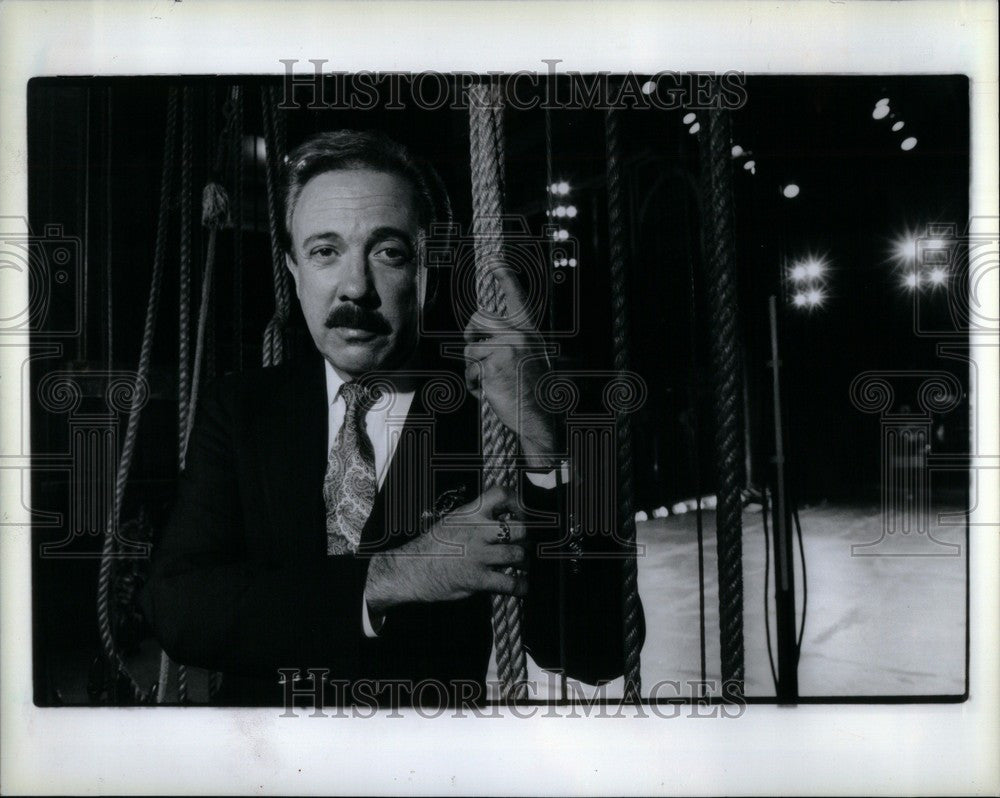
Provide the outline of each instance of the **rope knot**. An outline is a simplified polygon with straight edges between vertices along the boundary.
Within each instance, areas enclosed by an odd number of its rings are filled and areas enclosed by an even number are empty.
[[[216,181],[210,181],[205,186],[202,197],[202,225],[210,229],[220,229],[230,226],[229,203],[229,197],[224,187]]]

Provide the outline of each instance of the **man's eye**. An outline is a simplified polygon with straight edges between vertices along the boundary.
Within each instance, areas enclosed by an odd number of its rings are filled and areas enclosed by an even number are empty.
[[[396,264],[400,264],[408,261],[410,258],[409,251],[401,247],[388,245],[379,248],[375,251],[374,255],[379,259],[386,262]]]
[[[325,259],[332,257],[336,251],[332,246],[319,246],[310,251],[310,257]]]

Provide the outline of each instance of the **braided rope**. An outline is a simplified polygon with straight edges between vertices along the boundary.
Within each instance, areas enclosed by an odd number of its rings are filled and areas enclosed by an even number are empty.
[[[711,336],[711,360],[715,402],[715,455],[717,475],[717,533],[721,660],[724,696],[734,690],[743,691],[744,676],[741,471],[743,438],[741,432],[741,369],[737,319],[737,284],[730,162],[731,135],[728,111],[710,110],[707,115],[707,124],[700,138],[700,153],[704,212],[702,225]]]
[[[502,237],[503,178],[505,167],[502,124],[502,101],[498,86],[473,86],[470,93],[470,162],[472,178],[473,224],[475,249],[477,304],[484,313],[497,317],[507,317],[507,305],[493,270],[503,265]],[[491,601],[498,673],[504,699],[522,700],[527,698],[527,665],[522,639],[522,601],[518,597],[494,595]],[[481,422],[484,462],[483,489],[497,485],[512,487],[517,483],[514,462],[517,450],[517,437],[498,418],[486,400],[481,405]]]
[[[178,392],[178,468],[183,471],[185,463],[186,437],[190,397],[190,358],[189,353],[190,331],[192,218],[192,117],[191,89],[185,86],[182,90],[182,100],[180,194],[179,293],[179,317],[178,321],[179,341]]]
[[[149,371],[166,247],[167,226],[169,215],[170,186],[173,174],[178,102],[176,89],[169,89],[168,105],[155,250],[151,281],[137,373],[133,387],[126,433],[116,475],[114,504],[106,526],[99,573],[97,611],[99,633],[105,654],[115,671],[128,677],[136,701],[144,703],[150,699],[150,692],[142,688],[126,666],[117,648],[113,633],[110,614],[110,587],[112,563],[116,549],[116,536],[123,504],[126,484],[136,443],[142,404],[145,399],[145,388]]]
[[[291,290],[279,233],[281,223],[280,200],[278,193],[278,172],[283,161],[284,123],[281,115],[276,108],[276,97],[266,86],[261,93],[261,99],[265,138],[265,175],[275,301],[275,310],[265,329],[263,344],[263,366],[280,364],[285,358],[284,331],[289,316]]]
[[[626,700],[635,701],[641,696],[640,629],[640,607],[637,580],[638,569],[635,554],[635,538],[632,435],[631,416],[625,411],[620,409],[616,414],[616,448],[618,515],[618,528],[630,555],[623,559],[623,641],[625,658],[624,693]],[[629,367],[629,319],[628,315],[629,293],[622,179],[622,151],[620,111],[608,110],[605,115],[606,173],[608,200],[609,247],[613,324],[613,352],[614,368],[623,378]]]
[[[185,86],[182,90],[180,195],[180,215],[179,336],[178,400],[178,458],[179,470],[183,471],[185,465],[188,431],[192,417],[190,405],[191,385],[189,343],[190,337],[192,219],[192,177],[193,159],[192,90]],[[187,695],[187,668],[179,664],[177,668],[178,680],[177,689],[178,701],[185,702]],[[170,659],[164,651],[161,656],[161,676],[169,677]],[[157,701],[165,701],[167,684],[164,680],[157,692]]]
[[[233,86],[233,124],[231,132],[231,150],[233,157],[232,207],[234,220],[233,241],[233,300],[232,304],[233,322],[233,350],[234,364],[237,371],[242,371],[243,367],[243,274],[242,252],[243,238],[243,158],[242,150],[243,140],[243,93],[241,87]]]

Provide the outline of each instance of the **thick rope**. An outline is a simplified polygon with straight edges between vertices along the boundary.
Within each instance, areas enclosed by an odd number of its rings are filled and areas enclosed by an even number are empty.
[[[291,292],[289,277],[285,264],[280,235],[281,217],[281,200],[279,196],[278,175],[283,163],[284,153],[284,122],[276,106],[276,94],[265,87],[261,93],[261,99],[265,138],[265,174],[275,300],[275,310],[265,329],[263,343],[263,366],[280,364],[285,358],[284,330],[289,317]]]
[[[191,210],[193,151],[191,88],[183,87],[181,97],[181,158],[179,204],[180,216],[178,317],[178,470],[183,472],[186,447],[186,430],[188,425],[190,394],[190,358],[189,354],[190,324],[192,221]],[[171,665],[171,661],[166,652],[161,652],[161,658],[157,694],[157,703],[166,701]],[[186,673],[178,672],[178,694],[186,693]]]
[[[188,423],[190,395],[190,357],[189,353],[190,331],[192,222],[192,186],[193,150],[191,89],[185,86],[182,90],[182,99],[180,193],[179,292],[179,316],[178,325],[179,333],[178,400],[178,468],[182,472],[185,464],[186,434]]]
[[[233,236],[233,299],[232,304],[233,322],[233,354],[234,366],[237,372],[243,372],[243,275],[242,271],[243,205],[242,201],[243,183],[243,93],[240,86],[232,86],[232,123],[231,133],[232,173],[232,209],[234,221]]]
[[[623,562],[623,594],[624,698],[634,702],[641,697],[640,628],[641,613],[637,581],[637,561],[635,555],[635,537],[632,432],[631,418],[627,411],[616,411],[616,445],[618,530],[628,550]],[[608,200],[609,246],[613,325],[613,351],[614,369],[624,378],[629,368],[629,292],[624,200],[622,182],[622,149],[619,111],[607,110],[605,118],[606,152],[606,173]]]
[[[493,271],[503,265],[502,235],[503,181],[505,165],[502,126],[502,104],[499,87],[479,85],[472,88],[470,95],[470,162],[472,178],[473,224],[475,249],[477,303],[482,312],[495,317],[507,317],[507,304]],[[522,601],[518,597],[495,595],[492,599],[492,615],[498,672],[503,699],[522,700],[527,698],[527,668],[522,639]],[[517,484],[514,462],[517,452],[517,437],[502,424],[486,400],[481,403],[481,421],[484,462],[483,488],[500,485],[510,488]]]
[[[721,660],[723,695],[735,697],[735,691],[743,694],[744,676],[742,546],[742,485],[741,382],[742,372],[738,334],[737,283],[730,155],[731,145],[730,119],[727,111],[710,110],[700,137],[700,152],[703,199],[702,233],[711,336],[710,349],[715,405],[715,454],[718,502],[716,519],[717,531]]]
[[[153,267],[137,373],[133,387],[127,427],[116,477],[114,503],[106,528],[99,574],[97,611],[99,632],[105,654],[116,673],[124,674],[130,682],[135,699],[142,704],[149,700],[151,693],[140,686],[121,658],[113,634],[110,609],[110,588],[112,564],[116,548],[117,534],[128,476],[136,443],[142,404],[146,398],[145,394],[152,353],[152,347],[165,257],[171,181],[173,175],[176,140],[178,98],[176,89],[169,89],[168,106],[161,182],[160,201]]]

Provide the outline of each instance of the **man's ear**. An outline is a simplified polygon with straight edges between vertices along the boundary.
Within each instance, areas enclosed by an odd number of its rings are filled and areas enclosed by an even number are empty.
[[[428,280],[427,267],[418,263],[416,275],[418,300],[418,306],[422,311],[426,309],[426,301]]]
[[[299,272],[298,265],[290,254],[286,252],[285,255],[285,264],[293,279],[295,286],[297,295],[298,295],[299,283]]]

